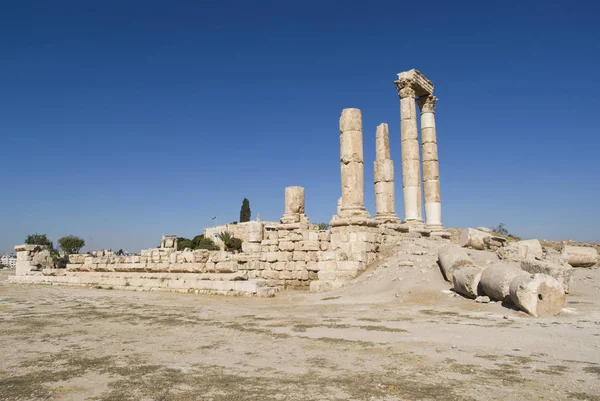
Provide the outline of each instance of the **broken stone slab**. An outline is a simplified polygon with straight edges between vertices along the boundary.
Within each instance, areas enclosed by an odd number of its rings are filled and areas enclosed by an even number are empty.
[[[507,240],[501,237],[495,236],[489,233],[471,228],[467,228],[462,230],[459,242],[460,246],[464,247],[468,247],[479,250],[485,250],[489,248],[491,241],[498,242],[496,243],[502,244]]]
[[[563,286],[554,278],[545,274],[526,274],[514,278],[510,285],[510,296],[513,303],[521,309],[531,315],[537,317],[557,316],[561,311],[565,302],[565,292]]]
[[[563,286],[565,293],[569,293],[572,281],[572,275],[574,271],[573,267],[566,263],[562,263],[562,264],[546,260],[525,260],[521,262],[521,268],[525,271],[534,274],[539,273],[548,275],[556,279]]]
[[[495,264],[485,269],[481,275],[480,284],[482,292],[493,300],[498,301],[510,301],[510,285],[513,279],[519,276],[529,274],[522,270],[512,266],[503,264]]]
[[[44,268],[52,269],[56,266],[49,250],[45,249],[34,254],[32,264],[33,265],[40,269],[46,269]]]
[[[453,244],[448,244],[439,248],[438,253],[438,257],[439,263],[446,280],[452,283],[453,279],[453,272],[457,269],[464,266],[473,266],[473,261],[464,249],[457,245]]]
[[[540,260],[543,256],[543,249],[541,243],[536,239],[505,243],[505,246],[497,250],[497,254],[501,259],[509,261],[519,262],[523,260],[539,258]]]
[[[488,296],[478,296],[475,300],[476,303],[490,303],[491,300],[490,299]]]
[[[561,256],[573,267],[590,267],[596,264],[598,260],[598,252],[596,248],[590,247],[575,246],[569,245],[564,245],[561,252]]]
[[[479,267],[470,265],[472,266],[463,266],[454,271],[453,278],[453,287],[454,291],[468,298],[474,299],[481,295],[481,290],[479,289],[481,277],[483,270]]]

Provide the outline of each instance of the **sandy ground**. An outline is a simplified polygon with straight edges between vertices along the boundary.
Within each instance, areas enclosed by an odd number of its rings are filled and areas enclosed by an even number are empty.
[[[573,293],[568,297],[568,311],[553,319],[536,319],[498,304],[478,304],[452,294],[434,266],[424,269],[381,266],[363,276],[352,286],[324,294],[285,292],[272,299],[122,291],[9,284],[5,278],[14,271],[0,271],[0,400],[434,400],[600,400],[600,269],[579,269],[576,273]]]

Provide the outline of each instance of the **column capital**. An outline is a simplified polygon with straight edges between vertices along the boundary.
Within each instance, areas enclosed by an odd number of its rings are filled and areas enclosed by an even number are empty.
[[[421,110],[421,114],[426,113],[435,113],[435,105],[438,99],[438,98],[432,95],[428,95],[426,96],[422,96],[416,99],[416,101],[418,104]]]
[[[415,96],[414,83],[414,79],[410,78],[401,78],[394,82],[397,88],[398,94],[400,99],[407,98]]]

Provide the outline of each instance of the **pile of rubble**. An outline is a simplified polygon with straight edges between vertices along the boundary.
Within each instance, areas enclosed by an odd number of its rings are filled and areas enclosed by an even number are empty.
[[[529,240],[509,242],[506,239],[485,231],[468,228],[461,232],[460,245],[450,244],[441,247],[438,252],[438,261],[446,280],[452,282],[454,291],[466,297],[482,302],[494,301],[511,303],[533,316],[553,316],[560,313],[564,305],[566,294],[570,292],[573,267],[590,267],[598,263],[598,252],[595,248],[578,246],[564,245],[560,251],[550,248],[544,249],[538,240]],[[501,261],[483,266],[477,265],[466,251],[465,247],[480,250],[495,251]]]

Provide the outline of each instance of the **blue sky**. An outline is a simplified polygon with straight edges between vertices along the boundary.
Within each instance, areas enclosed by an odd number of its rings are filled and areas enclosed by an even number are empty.
[[[396,210],[403,216],[400,157],[399,102],[393,82],[398,72],[416,67],[435,83],[444,225],[451,227],[490,226],[503,222],[511,232],[526,237],[600,241],[598,203],[600,192],[599,133],[600,3],[588,1],[416,2],[158,1],[23,1],[4,1],[0,6],[0,169],[2,177],[0,252],[7,252],[30,232],[46,233],[54,240],[71,233],[83,237],[91,247],[136,250],[156,246],[164,233],[191,237],[211,225],[214,214],[220,223],[238,220],[242,198],[248,197],[254,218],[258,212],[263,220],[279,220],[284,209],[284,187],[297,184],[306,188],[306,211],[313,222],[330,221],[340,194],[338,120],[342,108],[357,107],[363,111],[366,207],[374,215],[373,168],[376,125],[389,123],[392,157],[396,165]]]

